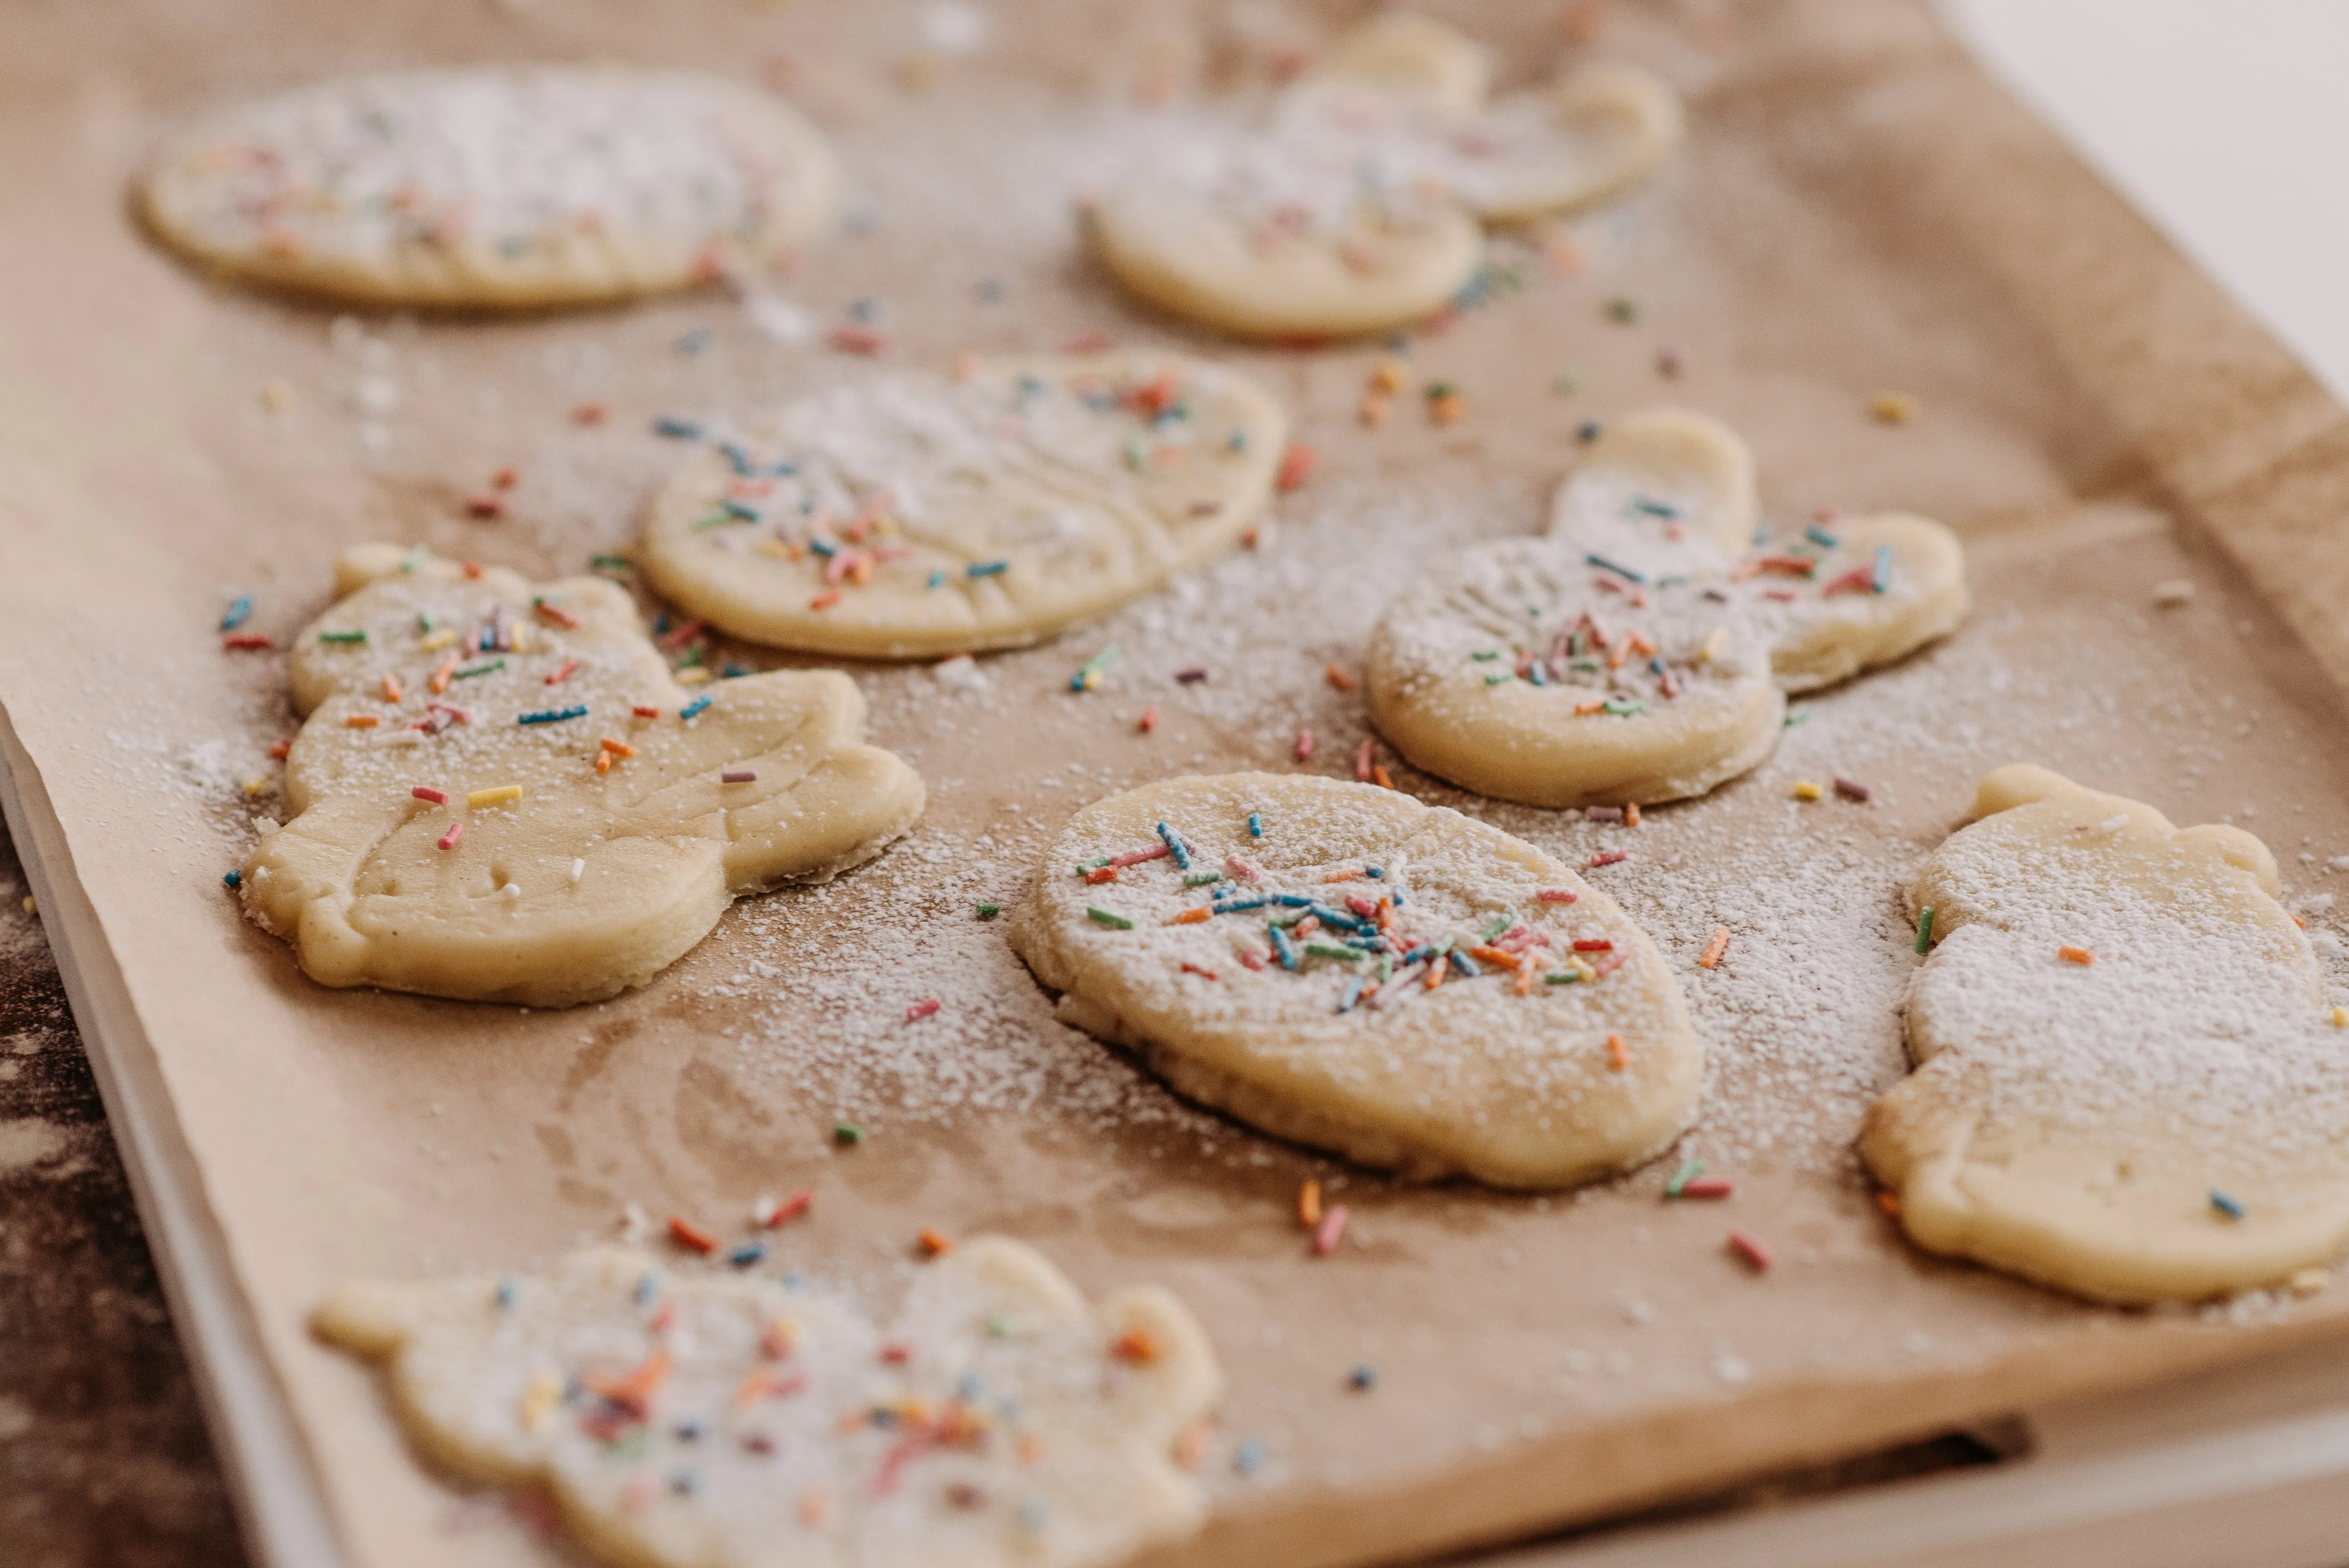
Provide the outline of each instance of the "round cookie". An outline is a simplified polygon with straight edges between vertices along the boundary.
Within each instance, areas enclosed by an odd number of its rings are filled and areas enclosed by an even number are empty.
[[[1599,1179],[1653,1157],[1687,1125],[1700,1087],[1703,1052],[1661,954],[1611,901],[1555,859],[1493,828],[1390,790],[1301,774],[1178,778],[1111,797],[1077,812],[1060,835],[1012,928],[1012,944],[1042,984],[1058,992],[1062,1020],[1133,1051],[1178,1090],[1265,1130],[1417,1178],[1463,1173],[1502,1187],[1555,1188]]]
[[[792,882],[823,880],[871,858],[910,828],[925,802],[921,779],[895,755],[862,743],[864,700],[838,671],[773,672],[728,679],[694,695],[678,685],[621,589],[594,577],[533,585],[504,569],[478,569],[379,544],[353,550],[337,567],[338,601],[300,635],[290,660],[293,706],[305,717],[285,761],[286,823],[265,833],[238,873],[245,910],[263,928],[293,943],[303,970],[316,981],[545,1007],[597,1000],[646,982],[702,939],[735,897]]]
[[[432,68],[333,80],[222,110],[168,138],[146,167],[137,192],[145,219],[169,244],[209,266],[253,281],[373,304],[481,307],[529,307],[622,298],[706,282],[729,267],[757,268],[800,247],[831,220],[837,175],[823,137],[789,105],[765,93],[703,74],[602,65]]]
[[[2044,769],[2016,764],[1982,780],[1971,823],[1930,855],[1912,893],[1934,946],[1913,977],[1906,1004],[1907,1037],[1918,1068],[1871,1108],[1859,1145],[1870,1171],[1899,1198],[1899,1223],[1922,1248],[1976,1261],[2092,1298],[2127,1303],[2188,1299],[2279,1283],[2335,1256],[2349,1240],[2349,1036],[2333,1023],[2310,943],[2279,903],[2276,862],[2261,841],[2231,826],[2176,827],[2149,805],[2085,789]]]
[[[729,434],[709,435],[654,501],[638,561],[654,587],[698,617],[745,639],[781,648],[862,657],[915,657],[1025,645],[1119,606],[1229,549],[1264,510],[1286,443],[1286,417],[1268,395],[1240,374],[1180,355],[1137,354],[966,362],[954,379],[898,374],[806,396]]]
[[[1158,1289],[1130,1290],[1095,1306],[1027,1245],[982,1236],[923,1268],[899,1310],[879,1320],[847,1292],[818,1279],[674,1274],[642,1253],[609,1247],[570,1253],[544,1272],[425,1284],[344,1285],[314,1314],[313,1329],[328,1343],[385,1363],[393,1406],[419,1449],[465,1480],[497,1485],[543,1483],[589,1555],[622,1568],[702,1568],[719,1563],[798,1568],[854,1562],[864,1568],[1102,1568],[1195,1531],[1205,1513],[1199,1486],[1174,1463],[1176,1445],[1218,1398],[1222,1377],[1206,1337],[1181,1302]]]
[[[1369,86],[1383,92],[1458,110],[1471,110],[1485,100],[1492,69],[1488,50],[1444,23],[1411,13],[1388,12],[1348,30],[1331,42],[1311,70],[1313,78],[1340,80]]]

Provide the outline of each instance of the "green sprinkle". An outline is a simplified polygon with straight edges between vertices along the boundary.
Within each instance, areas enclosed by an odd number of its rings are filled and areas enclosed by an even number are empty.
[[[1571,396],[1579,391],[1582,386],[1582,377],[1579,372],[1568,369],[1556,377],[1552,383],[1552,390],[1558,396]]]
[[[403,558],[400,570],[406,573],[412,573],[420,568],[429,558],[428,552],[423,545],[419,544],[411,549]]]
[[[1515,924],[1516,920],[1516,913],[1505,911],[1495,916],[1482,928],[1481,940],[1487,943]]]
[[[1609,698],[1602,705],[1605,712],[1617,717],[1631,717],[1645,710],[1646,705],[1643,700]]]
[[[1009,1338],[1011,1332],[1011,1325],[1008,1315],[1000,1310],[989,1313],[986,1320],[987,1332],[990,1337],[998,1339]]]
[[[1577,983],[1581,977],[1578,972],[1571,970],[1548,972],[1545,976],[1546,983],[1549,985],[1568,985]]]
[[[459,668],[453,674],[455,678],[470,678],[504,669],[508,664],[505,658],[499,657]]]
[[[1187,873],[1183,879],[1183,885],[1186,888],[1193,888],[1209,885],[1221,882],[1224,876],[1223,872],[1210,872]]]
[[[1328,958],[1347,963],[1359,963],[1365,955],[1361,951],[1355,948],[1328,944],[1308,942],[1303,950],[1306,956]]]
[[[1377,979],[1381,985],[1392,977],[1393,970],[1393,959],[1391,954],[1381,953],[1376,958]]]
[[[1921,910],[1918,923],[1915,951],[1919,955],[1928,953],[1930,945],[1934,912],[1930,906]]]
[[[625,571],[633,570],[633,562],[629,557],[616,554],[599,553],[591,556],[591,567],[597,569]]]
[[[1500,655],[1497,650],[1484,650],[1472,653],[1471,656],[1474,660],[1481,662],[1489,662],[1499,659]]]
[[[1806,722],[1811,716],[1810,710],[1803,709],[1787,715],[1783,723],[1783,727],[1791,727]]]
[[[721,511],[696,520],[691,526],[698,531],[704,531],[724,525],[735,520],[730,513]]]
[[[707,650],[705,645],[697,643],[687,650],[684,655],[678,662],[676,667],[679,669],[698,667],[703,664]]]
[[[1496,673],[1485,676],[1485,684],[1491,686],[1507,683],[1516,678],[1512,675],[1505,673]]]
[[[1668,1181],[1663,1195],[1668,1199],[1679,1199],[1686,1186],[1702,1173],[1706,1163],[1701,1159],[1691,1159],[1682,1165]]]
[[[1626,297],[1619,296],[1608,301],[1604,308],[1607,317],[1616,323],[1629,325],[1638,320],[1639,311],[1636,303]]]
[[[864,1130],[858,1125],[851,1122],[842,1121],[834,1124],[833,1133],[835,1142],[845,1145],[859,1145],[865,1137]]]
[[[1132,930],[1135,923],[1128,917],[1100,907],[1088,905],[1086,913],[1089,918],[1098,923],[1109,928],[1118,930]]]
[[[1081,876],[1106,866],[1110,863],[1112,857],[1102,856],[1090,861],[1078,862],[1075,874]]]
[[[319,634],[320,642],[329,644],[365,644],[369,634],[363,629],[347,631],[322,631]]]
[[[977,918],[983,920],[992,920],[999,914],[1001,906],[999,903],[988,902],[977,904]]]
[[[428,634],[436,629],[434,619],[428,612],[419,611],[417,617],[417,628],[419,634]]]

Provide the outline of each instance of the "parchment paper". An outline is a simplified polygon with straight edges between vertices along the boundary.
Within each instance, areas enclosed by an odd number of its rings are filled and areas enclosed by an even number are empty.
[[[170,1176],[213,1221],[355,1564],[550,1561],[516,1516],[467,1508],[407,1453],[368,1373],[308,1340],[304,1315],[332,1280],[520,1266],[612,1230],[625,1203],[739,1230],[756,1193],[818,1189],[783,1257],[893,1289],[917,1227],[1027,1237],[1091,1292],[1157,1280],[1202,1315],[1232,1382],[1206,1470],[1215,1522],[1166,1563],[1358,1563],[1503,1538],[1775,1465],[1850,1452],[2073,1391],[2137,1381],[2344,1326],[2344,1293],[2159,1315],[2112,1313],[1911,1252],[1877,1213],[1847,1153],[1859,1109],[1900,1070],[1895,1002],[1908,948],[1898,891],[1997,762],[2037,759],[2191,821],[2230,818],[2269,837],[2299,897],[2349,845],[2347,682],[2349,438],[2339,407],[1902,4],[1619,7],[1595,41],[1572,43],[1549,5],[1432,5],[1497,44],[1512,81],[1583,56],[1652,64],[1690,96],[1691,145],[1656,188],[1575,230],[1579,273],[1544,272],[1409,346],[1418,370],[1463,384],[1472,418],[1439,429],[1409,403],[1379,432],[1353,418],[1375,345],[1300,354],[1238,348],[1133,310],[1081,256],[1068,202],[1136,131],[1134,87],[1207,100],[1347,14],[1035,1],[1001,6],[978,56],[940,55],[912,5],[150,4],[14,9],[0,23],[0,700],[54,807],[195,1160]],[[923,769],[934,803],[916,838],[833,887],[748,903],[652,987],[603,1006],[546,1015],[316,987],[220,887],[272,799],[265,746],[289,728],[276,658],[218,653],[213,621],[239,592],[282,640],[320,608],[336,550],[377,536],[546,572],[618,546],[673,451],[645,433],[655,413],[738,408],[862,368],[791,335],[869,297],[904,363],[1108,334],[1224,355],[1288,398],[1321,466],[1253,552],[1055,645],[985,661],[988,691],[957,695],[919,668],[864,669],[876,738]],[[1580,420],[1669,399],[1721,414],[1754,441],[1771,515],[1899,506],[1947,519],[1968,541],[1979,611],[1949,645],[1816,701],[1771,765],[1704,802],[1655,811],[1636,837],[1475,800],[1398,766],[1398,783],[1567,852],[1621,841],[1635,856],[1599,876],[1673,954],[1714,1050],[1713,1087],[1689,1145],[1741,1182],[1731,1205],[1660,1204],[1662,1169],[1552,1200],[1384,1182],[1189,1109],[1050,1013],[972,903],[1020,898],[1052,828],[1098,793],[1175,770],[1290,766],[1295,727],[1317,731],[1316,769],[1346,771],[1364,720],[1321,665],[1355,665],[1379,604],[1431,552],[1535,529]],[[524,320],[358,318],[212,284],[135,232],[122,193],[147,139],[175,115],[336,70],[425,61],[599,54],[783,78],[839,141],[854,194],[848,228],[750,305],[725,294]],[[1339,1181],[1357,1227],[1338,1257],[1311,1260],[1288,1211],[1306,1175]],[[1840,771],[1876,787],[1868,806],[1795,807],[1791,781]],[[468,521],[461,499],[505,463],[523,469],[510,521]],[[1107,691],[1072,698],[1066,676],[1110,640],[1126,655]],[[1733,1222],[1769,1238],[1781,1264],[1757,1278],[1720,1249]],[[1914,394],[1924,417],[1894,429],[1861,411],[1881,387]],[[2199,586],[2192,606],[2157,614],[2152,584],[2179,575]],[[947,1004],[918,1039],[888,1026],[926,994]],[[1693,963],[1716,923],[1737,934],[1721,971]],[[829,1141],[843,1115],[871,1131],[854,1151]]]

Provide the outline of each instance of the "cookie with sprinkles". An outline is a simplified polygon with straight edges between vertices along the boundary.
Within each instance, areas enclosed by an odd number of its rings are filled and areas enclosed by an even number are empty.
[[[2289,1284],[2349,1246],[2349,1046],[2307,937],[2278,901],[2277,863],[2259,839],[2232,826],[2175,827],[2151,805],[2085,788],[2043,768],[2014,764],[1981,780],[1971,822],[1929,857],[1913,890],[1922,961],[1906,997],[1906,1029],[1916,1070],[1872,1107],[1859,1148],[1916,1243],[2094,1298],[2127,1303],[2195,1299],[2244,1288]]]
[[[301,634],[290,658],[291,699],[305,719],[285,759],[286,823],[264,834],[242,868],[238,892],[261,927],[291,942],[304,971],[319,982],[548,1006],[600,999],[647,981],[700,941],[735,897],[790,882],[824,880],[871,858],[910,828],[925,801],[922,780],[894,754],[861,743],[864,705],[853,681],[836,671],[792,671],[740,676],[695,693],[679,685],[620,588],[592,577],[533,585],[515,574],[374,544],[352,550],[337,565],[338,601]]]
[[[734,269],[755,270],[797,251],[831,222],[836,195],[833,160],[824,139],[797,111],[774,96],[704,74],[603,65],[522,65],[419,70],[332,80],[219,111],[167,138],[151,160],[138,187],[141,210],[156,234],[206,265],[253,281],[370,303],[475,307],[525,307],[619,298],[679,288]]]
[[[1367,676],[1372,717],[1381,731],[1414,765],[1484,794],[1547,807],[1656,802],[1699,795],[1758,766],[1774,749],[1784,721],[1784,692],[1808,690],[1902,656],[1955,628],[1968,609],[1961,549],[1946,527],[1908,513],[1876,514],[1779,531],[1761,523],[1751,452],[1726,426],[1685,410],[1661,409],[1632,416],[1605,429],[1557,493],[1549,534],[1466,549],[1415,583],[1384,613],[1371,643]]]
[[[697,447],[651,507],[638,559],[651,583],[693,614],[736,635],[772,646],[854,656],[915,657],[1019,645],[1108,612],[1228,550],[1263,511],[1280,464],[1288,422],[1278,403],[1245,376],[1194,358],[1154,352],[963,361],[950,377],[895,372],[813,393],[736,427],[667,423]]]
[[[1556,859],[1499,830],[1387,789],[1304,775],[1239,774],[1174,779],[1111,797],[1078,811],[1059,836],[1012,930],[1012,943],[1071,1025],[1133,1051],[1178,1090],[1264,1130],[1417,1178],[1462,1174],[1512,1188],[1556,1188],[1602,1178],[1654,1156],[1688,1124],[1699,1088],[1704,1053],[1662,954],[1614,903]]]
[[[1206,1337],[1181,1302],[1159,1289],[1132,1289],[1092,1306],[1038,1253],[1004,1238],[975,1238],[924,1266],[895,1312],[876,1315],[850,1290],[798,1276],[674,1274],[641,1253],[606,1247],[568,1254],[543,1272],[417,1284],[357,1284],[337,1289],[313,1316],[322,1339],[384,1364],[395,1409],[422,1450],[461,1479],[492,1484],[543,1483],[589,1556],[629,1568],[806,1568],[850,1562],[869,1568],[1106,1565],[1195,1532],[1204,1513],[1199,1490],[1174,1457],[1218,1398],[1222,1376]]]

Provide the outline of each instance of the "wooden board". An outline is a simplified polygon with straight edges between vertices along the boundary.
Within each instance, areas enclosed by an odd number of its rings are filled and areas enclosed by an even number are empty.
[[[815,1183],[819,1207],[789,1261],[887,1282],[918,1225],[1026,1235],[1090,1290],[1161,1280],[1201,1312],[1233,1380],[1207,1474],[1215,1522],[1166,1563],[1359,1563],[1486,1542],[2339,1332],[2342,1294],[2212,1314],[2113,1314],[1911,1253],[1875,1214],[1847,1152],[1858,1111],[1899,1071],[1899,887],[1993,763],[2028,756],[2199,820],[2231,816],[2271,837],[2295,892],[2320,885],[2299,854],[2349,846],[2341,694],[2349,678],[2349,554],[2323,537],[2349,488],[2342,409],[1978,75],[1914,6],[1755,5],[1692,31],[1672,9],[1622,8],[1602,50],[1665,69],[1691,98],[1691,149],[1654,191],[1581,228],[1582,273],[1541,277],[1410,345],[1415,366],[1468,388],[1469,422],[1361,429],[1352,408],[1377,350],[1242,351],[1133,311],[1079,257],[1066,202],[1136,130],[1121,104],[1150,60],[1237,58],[1231,36],[1189,17],[1065,4],[1006,7],[980,59],[908,73],[910,12],[710,6],[681,28],[622,7],[358,11],[289,0],[244,27],[48,13],[0,23],[0,169],[22,194],[0,263],[0,520],[9,542],[0,686],[11,734],[12,823],[24,843],[266,1561],[504,1563],[546,1560],[512,1519],[463,1512],[406,1455],[368,1377],[305,1338],[303,1315],[333,1279],[513,1265],[608,1231],[624,1202],[735,1225],[754,1193]],[[723,296],[525,320],[365,320],[212,286],[152,250],[124,220],[122,183],[153,129],[199,105],[328,71],[402,60],[605,53],[700,63],[748,77],[781,50],[849,162],[859,222],[777,288],[828,320],[858,297],[881,299],[898,359],[1054,344],[1082,332],[1202,347],[1252,368],[1293,405],[1323,463],[1258,549],[1053,646],[988,661],[988,694],[958,697],[919,670],[862,670],[876,737],[923,769],[935,805],[916,840],[831,889],[758,900],[647,991],[580,1013],[527,1015],[311,986],[219,890],[251,834],[241,784],[286,723],[277,666],[216,654],[210,624],[234,592],[281,634],[316,612],[341,543],[380,535],[544,572],[621,542],[670,453],[643,432],[655,413],[747,406],[856,368],[768,337]],[[1899,505],[1945,517],[1967,537],[1981,611],[1946,648],[1812,703],[1772,765],[1706,801],[1656,812],[1609,886],[1674,955],[1715,1058],[1695,1148],[1742,1180],[1733,1217],[1778,1243],[1783,1266],[1757,1280],[1723,1255],[1721,1211],[1657,1205],[1657,1170],[1573,1199],[1405,1187],[1338,1168],[1184,1107],[1093,1042],[1063,1029],[969,903],[1018,897],[1058,820],[1093,794],[1171,771],[1286,765],[1299,724],[1340,764],[1365,733],[1358,699],[1321,683],[1429,551],[1533,530],[1580,422],[1670,397],[1722,414],[1754,438],[1772,515]],[[1317,1263],[1286,1220],[1303,1176],[1346,1180],[1355,1244]],[[1524,75],[1565,52],[1547,14],[1499,5],[1460,11]],[[1607,830],[1477,801],[1402,769],[1403,787],[1568,852]],[[1877,786],[1872,806],[1802,815],[1789,781],[1831,769]],[[467,522],[460,497],[506,462],[524,469],[510,523]],[[1067,672],[1112,638],[1127,653],[1111,690],[1072,699]],[[1920,396],[1926,417],[1893,430],[1860,411],[1886,386]],[[947,1007],[916,1041],[885,1024],[929,991]],[[2197,604],[2157,619],[2152,583],[2188,575]],[[1716,923],[1739,933],[1722,972],[1692,965]],[[874,1130],[852,1156],[823,1136],[843,1113]],[[613,409],[600,431],[565,420],[589,397]],[[1247,1437],[1271,1457],[1245,1478],[1230,1460]],[[1373,1396],[1345,1387],[1361,1360],[1381,1370]]]

